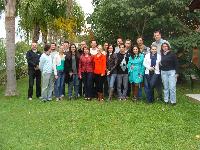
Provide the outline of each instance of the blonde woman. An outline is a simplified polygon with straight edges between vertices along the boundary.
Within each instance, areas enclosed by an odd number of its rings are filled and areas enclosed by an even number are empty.
[[[58,101],[62,99],[63,92],[64,82],[65,78],[64,80],[65,75],[64,70],[65,57],[64,52],[64,46],[60,46],[59,51],[59,53],[55,55],[53,62],[53,66],[55,78],[56,79],[55,82],[55,88],[54,92],[55,92],[56,101]]]

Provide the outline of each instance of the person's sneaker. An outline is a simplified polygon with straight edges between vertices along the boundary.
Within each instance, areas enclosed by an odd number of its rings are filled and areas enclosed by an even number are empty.
[[[171,103],[172,106],[176,106],[176,103]]]
[[[59,98],[56,98],[57,103],[59,100]]]
[[[47,99],[47,101],[52,101],[52,98],[48,98],[50,99]]]
[[[27,99],[31,101],[33,99],[30,97]]]

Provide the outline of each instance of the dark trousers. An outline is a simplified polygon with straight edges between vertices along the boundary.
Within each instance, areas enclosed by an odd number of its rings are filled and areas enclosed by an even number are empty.
[[[144,82],[145,86],[144,87],[147,99],[147,100],[149,103],[153,102],[154,98],[154,89],[157,85],[158,84],[159,74],[145,74],[145,77]]]
[[[29,83],[28,94],[28,98],[32,98],[33,94],[34,79],[36,79],[36,96],[38,99],[41,95],[41,72],[38,70],[34,71],[36,70],[29,70],[29,74],[28,72],[29,78]]]
[[[161,76],[159,73],[158,77],[155,88],[156,88],[157,93],[158,95],[158,97],[161,101],[162,97],[162,91],[163,93],[162,86],[162,81]]]
[[[84,93],[82,83],[82,79],[79,79],[79,92],[78,92],[81,97]]]
[[[103,86],[105,77],[100,75],[101,74],[94,74],[94,80],[96,92],[103,93]]]
[[[85,72],[83,73],[82,74],[82,79],[84,86],[85,97],[88,98],[92,98],[93,94],[93,87],[92,89],[93,85],[93,73],[89,72]]]

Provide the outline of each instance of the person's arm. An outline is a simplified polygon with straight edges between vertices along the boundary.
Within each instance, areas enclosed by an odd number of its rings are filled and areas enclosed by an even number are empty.
[[[53,60],[53,65],[54,75],[57,76],[57,68],[56,70],[57,62],[57,56],[56,54]]]
[[[114,66],[110,69],[110,73],[112,73],[115,68],[117,67],[118,63],[117,55],[114,53],[113,56],[114,62]]]
[[[44,59],[43,54],[40,58],[39,64],[39,68],[42,73],[44,65],[45,61],[45,57]]]
[[[82,62],[81,64],[82,60],[82,56],[80,56],[79,64],[78,73],[80,80],[82,78],[81,74],[82,66]]]
[[[37,65],[32,59],[30,51],[29,50],[26,54],[27,63],[31,66],[34,67],[38,66]]]
[[[174,63],[177,76],[179,73],[179,65],[177,57],[175,53],[174,52],[173,57]]]

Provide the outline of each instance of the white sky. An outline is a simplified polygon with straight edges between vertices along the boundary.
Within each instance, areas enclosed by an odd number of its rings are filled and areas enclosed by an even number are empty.
[[[80,5],[82,8],[86,16],[86,14],[91,14],[93,11],[92,0],[76,0]],[[4,12],[2,15],[1,13],[0,22],[0,29],[1,27],[0,34],[0,38],[4,38],[6,37],[5,26],[5,17]],[[16,26],[16,31],[18,27],[18,19],[16,19],[16,24],[15,22]],[[17,37],[16,35],[16,41],[20,40],[19,39],[18,35]]]

